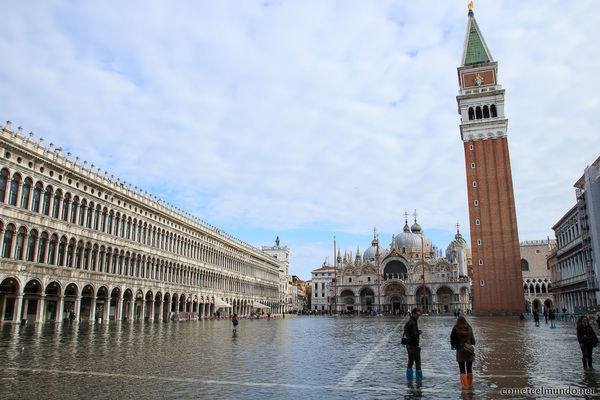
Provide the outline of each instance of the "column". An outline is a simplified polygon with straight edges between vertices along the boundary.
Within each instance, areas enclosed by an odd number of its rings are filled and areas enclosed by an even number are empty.
[[[130,307],[128,311],[129,311],[129,315],[128,318],[130,322],[133,322],[134,320],[135,299],[133,296],[131,300],[129,303]]]
[[[10,259],[14,259],[16,243],[16,241],[18,234],[18,227],[13,233],[11,241],[11,247],[9,257]]]
[[[122,319],[122,313],[123,303],[123,299],[120,295],[117,301],[117,307],[115,315],[115,321],[123,320]]]
[[[65,298],[61,295],[60,294],[58,298],[57,307],[56,322],[60,322],[59,323],[63,321],[64,299]]]
[[[5,295],[2,299],[2,303],[0,306],[0,323],[4,321],[5,312],[6,306],[6,297]]]
[[[96,298],[95,296],[91,298],[90,307],[90,312],[88,320],[91,321],[95,321],[96,313]]]
[[[158,302],[158,314],[157,321],[163,321],[163,311],[164,303],[162,297]]]
[[[154,321],[154,309],[155,307],[154,296],[150,302],[149,309],[149,321],[152,322]]]
[[[37,304],[36,321],[34,321],[40,323],[44,321],[45,307],[46,303],[45,300],[45,295],[41,294]]]
[[[23,304],[23,298],[24,294],[22,293],[17,293],[15,300],[13,318],[13,323],[20,323],[21,316]]]
[[[140,319],[141,321],[145,321],[145,304],[146,302],[145,297],[144,297],[141,302],[141,306]]]
[[[77,296],[75,299],[74,309],[75,317],[75,322],[79,322],[80,321],[80,317],[81,303],[82,298],[81,296]]]
[[[102,315],[103,323],[108,323],[110,315],[111,299],[112,298],[106,298],[104,305],[103,316]]]

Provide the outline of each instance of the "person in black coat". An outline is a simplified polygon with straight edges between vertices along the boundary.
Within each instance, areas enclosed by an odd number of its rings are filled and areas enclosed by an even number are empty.
[[[577,337],[582,353],[583,368],[592,368],[592,356],[593,348],[597,346],[598,342],[598,338],[596,334],[590,324],[587,316],[582,316],[579,320],[577,324]]]
[[[421,313],[421,312],[418,308],[414,308],[411,313],[411,316],[404,327],[404,336],[407,340],[406,345],[408,356],[408,362],[406,374],[407,379],[412,379],[413,375],[413,363],[415,364],[416,372],[416,380],[422,380],[421,359],[420,354],[421,350],[420,343],[420,337],[421,331],[419,330],[417,321]]]
[[[556,328],[555,317],[555,313],[553,309],[552,308],[549,312],[549,317],[551,324],[551,328]]]
[[[452,330],[450,337],[451,348],[456,350],[456,359],[459,365],[461,385],[465,389],[471,387],[473,381],[472,366],[474,359],[474,353],[464,347],[471,347],[475,344],[475,340],[472,328],[464,317],[459,316]]]
[[[540,326],[539,316],[539,312],[536,308],[533,312],[533,315],[535,323],[536,326]]]

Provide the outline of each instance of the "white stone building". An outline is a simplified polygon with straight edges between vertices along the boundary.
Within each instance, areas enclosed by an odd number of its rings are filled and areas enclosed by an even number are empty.
[[[280,260],[141,190],[87,163],[62,154],[62,149],[44,145],[43,139],[35,141],[32,133],[24,138],[21,127],[14,133],[9,122],[0,131],[0,237],[2,241],[0,252],[0,321],[61,321],[66,315],[80,320],[98,320],[186,318],[191,319],[206,317],[217,311],[243,314],[266,309],[274,313],[283,312],[281,279],[282,270],[289,275],[289,260]]]
[[[312,277],[311,282],[312,295],[311,302],[311,306],[312,310],[321,312],[324,311],[331,311],[331,298],[333,293],[333,289],[335,269],[333,266],[329,266],[324,263],[322,267],[316,269],[311,272]]]
[[[521,265],[523,277],[523,287],[527,310],[531,312],[535,309],[539,311],[554,309],[555,305],[554,297],[552,293],[552,274],[550,269],[548,268],[547,259],[556,245],[556,241],[548,239],[549,240],[537,240],[520,242]]]

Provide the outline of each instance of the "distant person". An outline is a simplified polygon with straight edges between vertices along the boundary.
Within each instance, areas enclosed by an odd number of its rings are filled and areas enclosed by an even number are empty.
[[[555,317],[556,319],[555,313],[553,309],[551,309],[548,314],[548,318],[549,318],[551,324],[551,328],[556,328]]]
[[[74,312],[72,311],[70,311],[69,315],[69,319],[72,323],[74,321],[76,317]]]
[[[472,386],[473,381],[472,366],[474,359],[474,348],[475,340],[472,328],[463,316],[459,316],[456,321],[451,333],[450,338],[451,347],[456,350],[456,359],[458,363],[460,372],[460,379],[463,389],[466,389]]]
[[[548,319],[549,315],[547,309],[544,309],[544,313],[545,323],[548,324]]]
[[[520,322],[523,322],[525,319],[524,313],[521,312],[519,318],[520,318]]]
[[[598,345],[598,338],[590,324],[587,316],[582,316],[577,323],[577,337],[582,353],[582,357],[583,365],[584,369],[588,368],[592,368],[592,356],[593,348]]]
[[[539,312],[536,308],[533,312],[534,322],[535,320],[535,326],[540,326],[539,313]]]
[[[413,378],[413,363],[415,364],[416,374],[416,380],[422,380],[421,359],[420,334],[423,333],[419,330],[417,321],[421,313],[420,309],[416,308],[412,309],[411,316],[404,326],[404,336],[406,339],[406,347],[408,355],[408,360],[406,376],[409,380]]]
[[[237,315],[238,314],[234,313],[232,318],[233,332],[234,333],[238,332],[237,331],[237,327],[239,322],[238,323]]]

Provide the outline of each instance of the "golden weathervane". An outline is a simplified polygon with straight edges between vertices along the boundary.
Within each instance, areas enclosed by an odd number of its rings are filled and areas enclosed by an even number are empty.
[[[471,11],[473,8],[473,1],[470,1],[468,4],[468,9]]]

